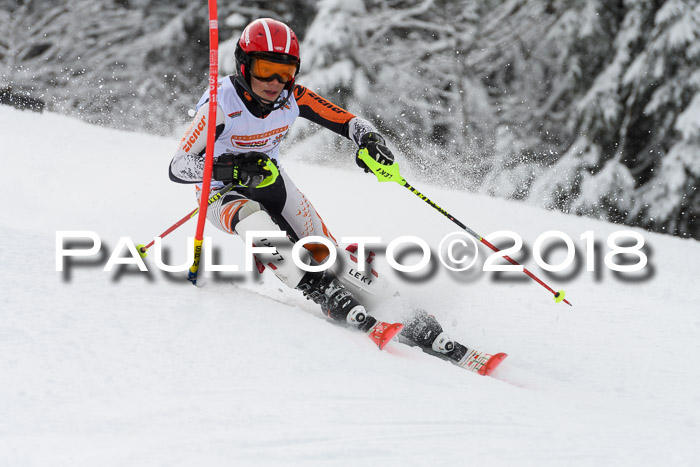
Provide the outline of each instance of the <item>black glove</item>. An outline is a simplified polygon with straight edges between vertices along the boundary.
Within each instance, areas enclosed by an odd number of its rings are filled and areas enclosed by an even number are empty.
[[[271,172],[265,168],[269,158],[266,154],[254,151],[240,154],[227,153],[221,154],[214,163],[213,170],[213,178],[224,183],[233,183],[253,188],[260,184]]]
[[[380,135],[373,132],[365,133],[361,138],[359,147],[356,158],[356,162],[359,167],[363,168],[366,173],[371,171],[359,157],[359,150],[363,149],[367,149],[368,153],[374,160],[383,165],[392,165],[394,162],[394,156],[390,149],[386,146],[384,138]]]

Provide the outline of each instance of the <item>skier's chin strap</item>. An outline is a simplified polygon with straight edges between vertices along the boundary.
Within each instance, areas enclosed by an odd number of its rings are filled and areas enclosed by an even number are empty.
[[[248,108],[255,116],[263,117],[276,110],[285,106],[291,97],[295,80],[294,79],[285,86],[284,90],[286,90],[287,94],[284,98],[278,97],[276,101],[271,103],[265,101],[254,93],[251,87],[244,78],[237,74],[234,78],[234,85]],[[254,108],[251,104],[257,104],[258,108]]]

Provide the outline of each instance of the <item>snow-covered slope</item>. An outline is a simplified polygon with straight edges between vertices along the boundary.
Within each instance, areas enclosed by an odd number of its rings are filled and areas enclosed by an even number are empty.
[[[204,275],[201,288],[156,271],[149,255],[150,272],[101,272],[106,256],[90,266],[73,267],[68,275],[55,271],[56,230],[90,230],[100,234],[108,255],[121,236],[144,244],[195,207],[193,188],[170,183],[165,170],[177,141],[104,129],[52,114],[37,115],[0,107],[3,215],[2,219],[0,338],[0,466],[379,465],[385,466],[464,465],[696,465],[700,456],[700,364],[700,317],[697,311],[699,242],[643,233],[650,252],[649,277],[635,282],[621,280],[599,262],[597,272],[586,272],[582,232],[593,231],[604,255],[606,237],[622,227],[424,185],[410,178],[419,189],[479,233],[514,230],[531,246],[539,234],[555,228],[575,240],[582,264],[572,279],[546,277],[529,255],[521,260],[556,289],[564,288],[574,307],[554,303],[547,291],[532,281],[494,281],[490,272],[449,273],[440,265],[433,274],[412,281],[391,273],[406,300],[435,314],[457,341],[488,351],[506,351],[510,356],[491,378],[481,377],[397,343],[381,353],[365,336],[327,323],[315,306],[270,278],[254,279],[232,274]],[[402,235],[417,235],[435,247],[455,226],[396,184],[382,184],[360,171],[345,172],[289,162],[286,167],[337,236],[381,236],[387,241]],[[221,251],[221,262],[242,264],[241,242],[208,228],[206,233]],[[185,238],[194,234],[193,220],[167,238],[171,265],[185,260]],[[389,320],[403,313],[398,301],[379,311]]]

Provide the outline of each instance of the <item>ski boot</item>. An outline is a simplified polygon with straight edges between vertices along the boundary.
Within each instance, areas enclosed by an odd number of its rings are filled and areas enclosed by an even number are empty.
[[[320,305],[329,318],[337,322],[344,322],[351,325],[368,334],[371,338],[382,350],[390,340],[403,329],[403,325],[399,323],[389,323],[381,322],[369,315],[365,309],[357,300],[331,272],[308,272],[297,287],[309,299]]]
[[[418,310],[414,317],[407,322],[403,331],[401,337],[409,340],[408,344],[416,345],[429,353],[433,353],[446,355],[455,350],[455,344],[437,321],[433,315],[428,315],[424,310]]]

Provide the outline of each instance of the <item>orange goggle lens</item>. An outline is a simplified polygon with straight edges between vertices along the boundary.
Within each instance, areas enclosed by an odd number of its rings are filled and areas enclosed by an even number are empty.
[[[253,59],[251,73],[256,79],[263,81],[270,81],[277,77],[284,83],[288,83],[294,78],[297,68],[297,64],[284,64],[261,59]]]

